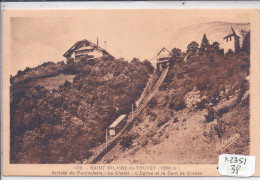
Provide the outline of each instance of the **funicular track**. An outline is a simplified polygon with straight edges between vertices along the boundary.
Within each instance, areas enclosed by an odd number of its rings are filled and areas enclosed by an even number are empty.
[[[142,111],[147,105],[155,94],[164,80],[167,74],[169,69],[167,68],[162,71],[162,72],[159,79],[158,79],[156,83],[150,92],[137,109],[131,114],[129,114],[129,116],[127,120],[127,123],[117,135],[110,139],[107,143],[107,144],[104,143],[98,153],[94,154],[88,161],[87,164],[94,164],[98,162],[108,151],[110,149],[116,144],[116,142],[119,138],[125,131],[135,119]]]

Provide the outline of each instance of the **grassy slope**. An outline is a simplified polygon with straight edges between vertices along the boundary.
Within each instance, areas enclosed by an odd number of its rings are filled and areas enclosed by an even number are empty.
[[[28,67],[24,70],[23,71],[19,70],[16,75],[11,78],[11,82],[14,83],[22,83],[25,81],[29,81],[33,79],[45,78],[46,77],[56,76],[61,73],[64,72],[66,65],[64,62],[52,63],[54,62],[46,62],[48,63],[44,63],[34,68],[30,68]]]
[[[26,86],[31,87],[42,86],[46,89],[49,90],[58,89],[60,85],[63,85],[67,79],[68,82],[73,82],[73,77],[74,79],[75,75],[67,75],[61,74],[53,77],[42,78],[38,79],[34,79],[27,83]]]

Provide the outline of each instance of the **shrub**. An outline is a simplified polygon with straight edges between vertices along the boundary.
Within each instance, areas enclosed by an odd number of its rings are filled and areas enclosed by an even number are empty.
[[[153,97],[150,101],[148,106],[153,109],[153,108],[157,106],[157,104],[158,104],[156,99],[154,98]]]
[[[69,81],[65,80],[64,87],[70,87],[71,85],[71,83]]]
[[[168,87],[166,83],[164,83],[159,87],[159,91],[163,91],[167,90]]]
[[[224,55],[229,56],[234,56],[234,54],[235,54],[233,50],[229,49],[227,53]]]
[[[198,89],[198,90],[202,91],[206,90],[208,85],[210,81],[208,74],[209,73],[205,73],[203,74],[199,77],[197,78],[199,79],[195,80],[196,82],[196,86]]]
[[[196,89],[198,88],[194,88],[194,89],[186,94],[184,98],[185,100],[186,107],[190,108],[195,107],[196,107],[199,102],[201,101],[200,96],[200,91]]]
[[[169,108],[172,109],[176,110],[177,111],[181,110],[187,107],[186,106],[186,105],[184,101],[184,97],[183,93],[186,93],[182,91],[180,94],[177,95],[179,96],[173,95],[169,103]]]
[[[205,130],[203,133],[204,138],[205,137],[209,136],[208,135],[208,134]]]
[[[152,144],[155,145],[159,144],[160,143],[160,139],[158,137],[154,137],[152,140]]]
[[[186,104],[185,104],[184,100],[182,100],[176,104],[175,109],[177,111],[179,111],[185,108],[186,108]]]
[[[169,106],[170,109],[174,109],[174,104],[172,103],[170,103]]]
[[[150,116],[154,117],[155,119],[157,116],[158,115],[153,112],[149,110],[148,112],[147,110],[147,115]]]
[[[134,137],[132,136],[127,136],[122,139],[124,140],[121,140],[120,145],[122,149],[130,149],[132,146]]]
[[[39,85],[38,84],[35,88],[35,90],[40,91],[44,89],[44,87]]]
[[[216,114],[214,109],[210,107],[207,109],[207,113],[208,114],[204,115],[205,119],[206,122],[210,122],[214,121],[215,117],[215,113]]]
[[[226,106],[218,110],[216,114],[217,116],[222,117],[223,114],[228,112],[231,110]]]
[[[218,121],[218,122],[215,126],[214,124],[214,129],[216,132],[218,136],[218,138],[221,138],[226,132],[226,123],[225,125],[224,121]]]
[[[164,81],[164,82],[168,84],[172,82],[175,75],[175,74],[173,71],[169,71]]]
[[[207,99],[205,99],[201,100],[197,105],[196,108],[199,110],[205,109],[207,107],[208,101]]]
[[[179,119],[178,118],[174,118],[173,123],[175,123],[179,122]],[[184,120],[183,121],[184,123]],[[185,121],[186,121],[186,120],[185,119]]]
[[[143,148],[144,147],[148,144],[148,139],[146,138],[144,138],[140,140],[140,144]]]
[[[167,122],[168,122],[168,118],[165,118],[165,119],[158,122],[157,127],[161,127],[163,125]]]
[[[177,79],[181,79],[185,77],[184,76],[183,73],[178,73],[177,75]]]
[[[152,138],[156,133],[155,131],[151,130],[147,133],[146,137],[148,138]]]

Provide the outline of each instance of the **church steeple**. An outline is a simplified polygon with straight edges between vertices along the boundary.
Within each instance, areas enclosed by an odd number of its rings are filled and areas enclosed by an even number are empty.
[[[240,48],[239,38],[240,38],[236,33],[232,26],[231,27],[228,32],[227,35],[222,39],[224,39],[227,41],[225,42],[234,41],[234,49],[236,53],[239,52]]]

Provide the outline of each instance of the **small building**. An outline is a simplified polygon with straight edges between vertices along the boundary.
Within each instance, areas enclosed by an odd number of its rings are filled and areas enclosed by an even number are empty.
[[[127,115],[125,114],[121,115],[108,127],[108,135],[110,136],[114,136],[126,125],[127,121]]]
[[[76,42],[63,56],[67,58],[67,63],[70,63],[79,61],[83,59],[88,60],[95,58],[99,58],[102,57],[107,56],[114,57],[111,55],[104,49],[99,46],[98,45],[98,41],[97,39],[97,44],[95,44],[88,40],[84,39],[83,40]]]
[[[223,45],[226,52],[227,51],[230,49],[236,53],[240,51],[240,37],[236,34],[235,30],[231,27],[227,33],[227,34],[224,38],[223,37],[224,41]]]
[[[169,65],[169,61],[171,57],[171,52],[164,47],[163,47],[155,57],[151,59],[151,63],[154,67],[155,68],[160,71],[161,70],[168,67]]]

